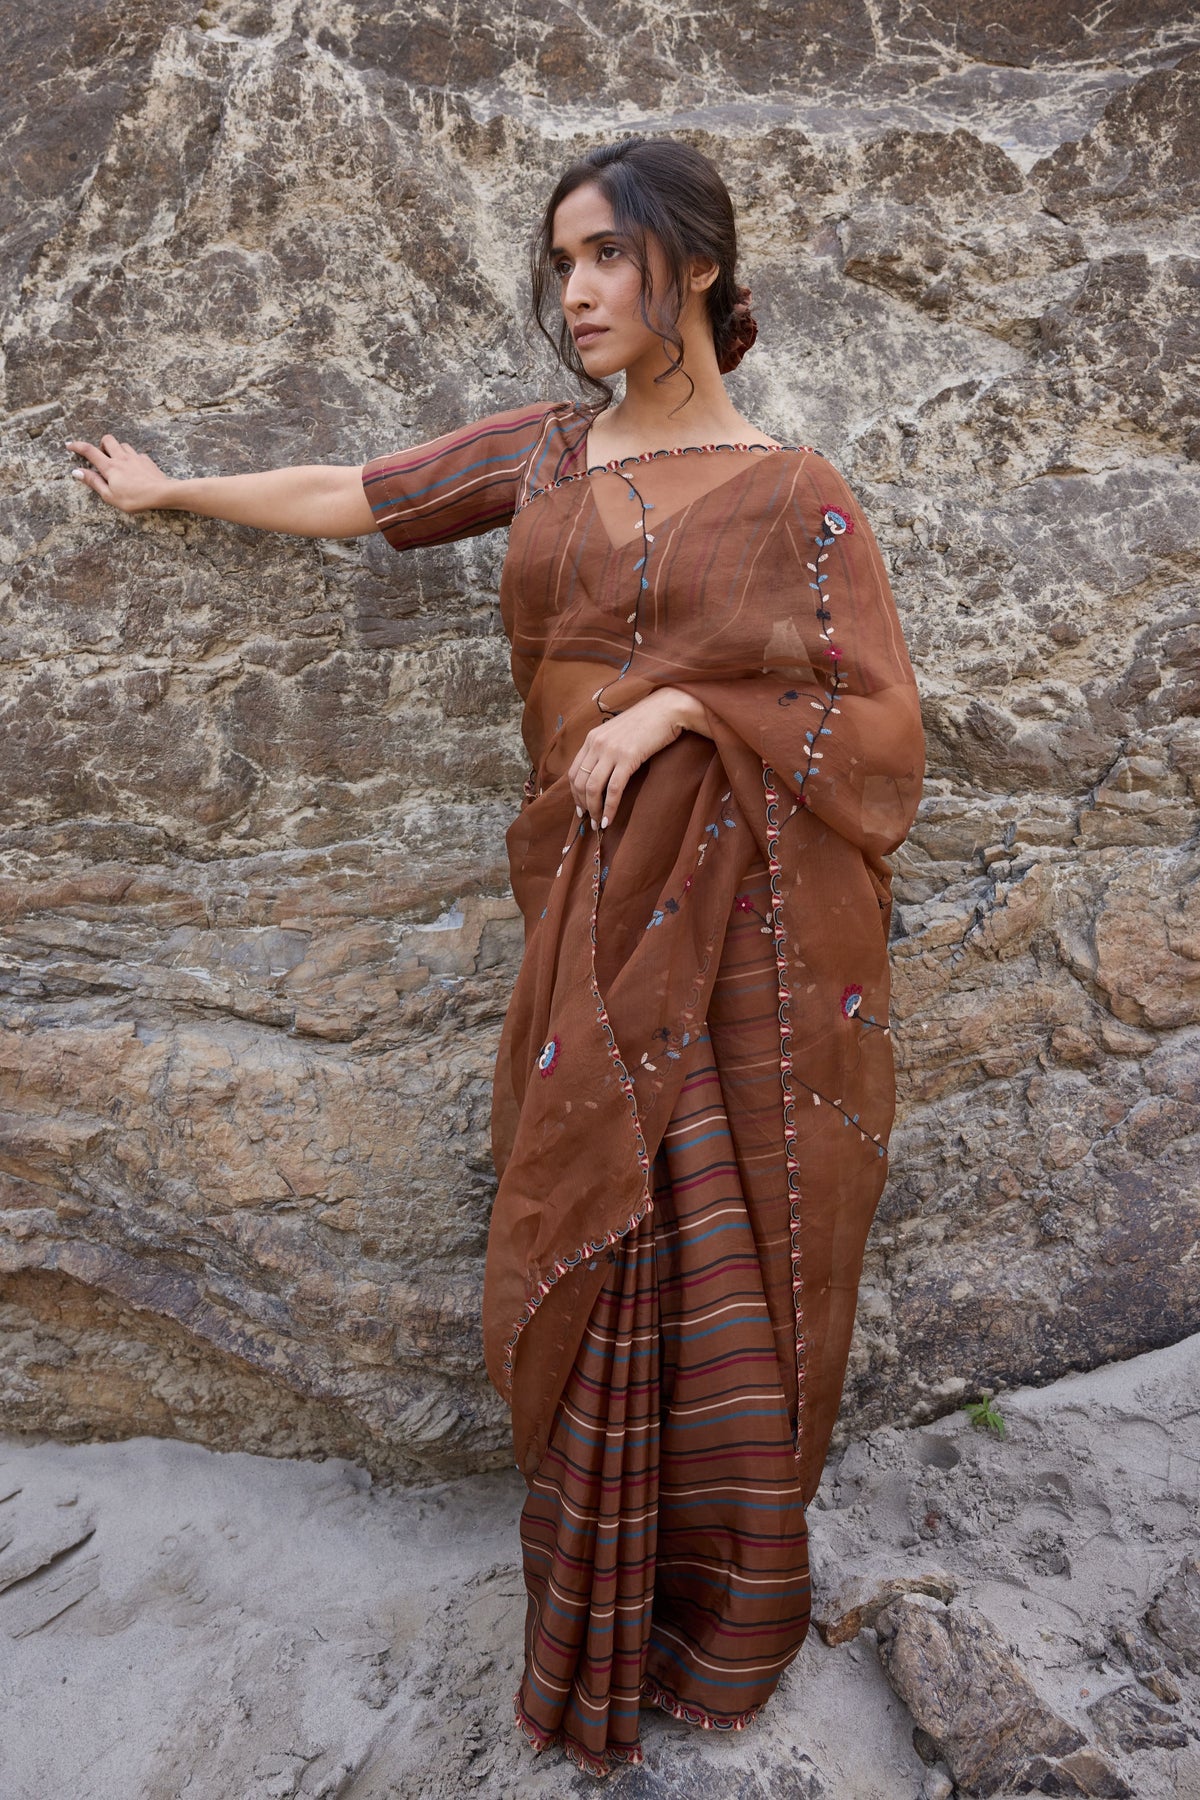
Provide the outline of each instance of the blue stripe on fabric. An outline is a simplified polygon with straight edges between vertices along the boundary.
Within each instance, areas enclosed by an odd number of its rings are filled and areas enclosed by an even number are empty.
[[[730,1220],[701,1233],[694,1233],[682,1228],[677,1229],[677,1239],[686,1238],[688,1245],[699,1244],[712,1236],[729,1231],[750,1232],[749,1220],[741,1219]]]
[[[697,1137],[686,1137],[666,1147],[666,1154],[668,1158],[678,1155],[683,1149],[694,1147],[718,1137],[729,1138],[731,1134],[727,1128],[719,1128],[713,1131]]]
[[[736,1317],[719,1325],[711,1327],[703,1331],[681,1335],[677,1341],[683,1343],[695,1341],[731,1328],[761,1324],[761,1314],[755,1313]]]
[[[457,481],[476,470],[485,468],[510,459],[492,456],[482,459],[478,462],[457,467],[449,474],[421,489],[404,490],[403,501],[409,503],[416,502],[451,482]],[[394,498],[388,498],[378,503],[372,503],[371,510],[375,513],[401,503]]]
[[[782,1408],[747,1409],[721,1415],[721,1424],[745,1417],[782,1417]],[[689,1423],[680,1423],[670,1416],[666,1429],[683,1430],[702,1428],[713,1423],[713,1419],[699,1420]]]
[[[531,1670],[527,1668],[524,1677],[544,1701],[552,1707],[562,1705],[559,1697],[548,1694],[545,1690],[540,1687]]]

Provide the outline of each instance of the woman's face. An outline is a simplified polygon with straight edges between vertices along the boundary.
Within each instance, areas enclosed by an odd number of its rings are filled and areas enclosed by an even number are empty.
[[[571,192],[559,205],[554,215],[551,263],[560,285],[560,301],[583,365],[589,374],[602,379],[647,361],[655,374],[668,364],[661,335],[646,325],[641,316],[641,273],[626,242],[615,228],[611,205],[598,186],[589,182]],[[651,233],[646,246],[650,292],[646,309],[654,315],[654,296],[669,294],[669,271],[660,245]],[[685,295],[677,329],[687,345],[688,330],[709,329],[703,318],[703,291]]]

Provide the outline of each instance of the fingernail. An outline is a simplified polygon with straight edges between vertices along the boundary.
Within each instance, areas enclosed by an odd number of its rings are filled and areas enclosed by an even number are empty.
[[[606,815],[601,821],[601,829],[607,828],[608,824],[608,819]]]
[[[84,472],[78,468],[71,471],[71,473],[73,478],[77,480],[83,480],[84,476]]]
[[[581,806],[577,805],[575,811],[576,809],[576,816],[581,819],[583,815],[583,810]]]

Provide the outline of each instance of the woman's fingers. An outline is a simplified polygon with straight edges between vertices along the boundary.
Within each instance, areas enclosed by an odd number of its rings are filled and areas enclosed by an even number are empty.
[[[678,737],[682,725],[674,711],[670,692],[648,695],[615,717],[589,731],[567,774],[580,817],[586,808],[595,827],[606,828],[620,807],[629,779],[651,756]]]
[[[93,466],[87,469],[75,469],[73,474],[118,509],[129,514],[144,511],[163,504],[164,492],[170,485],[153,459],[111,433],[105,433],[97,446],[85,440],[67,440],[65,447],[88,460]]]
[[[594,826],[601,815],[605,787],[616,763],[616,753],[607,747],[600,736],[589,733],[572,763],[568,776],[578,815],[589,814]]]
[[[594,821],[597,815],[595,808],[600,795],[596,783],[602,772],[606,778],[607,772],[602,747],[594,743],[590,745],[585,742],[572,766],[570,779],[578,817],[588,812]]]
[[[623,772],[619,765],[613,772],[607,786],[600,823],[602,829],[607,827],[611,819],[613,819],[621,802],[628,778],[628,772]]]
[[[65,447],[77,453],[84,455],[91,461],[98,466],[106,464],[111,460],[107,453],[88,442],[84,440],[67,440]]]
[[[105,498],[111,497],[108,485],[103,476],[95,469],[82,469],[78,468],[72,471],[73,477],[91,488]]]
[[[592,819],[594,826],[604,815],[604,797],[606,788],[617,764],[617,758],[612,751],[602,751],[587,777],[585,790],[586,798],[586,808]]]
[[[577,816],[582,816],[585,802],[585,786],[586,778],[584,771],[595,760],[596,750],[591,744],[589,734],[574,757],[568,771],[568,780],[576,808]]]

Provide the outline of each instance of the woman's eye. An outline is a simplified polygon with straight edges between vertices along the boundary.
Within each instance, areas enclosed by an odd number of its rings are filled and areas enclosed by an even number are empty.
[[[619,246],[612,244],[607,244],[600,247],[599,255],[602,259],[611,251],[614,255],[619,254]]]

